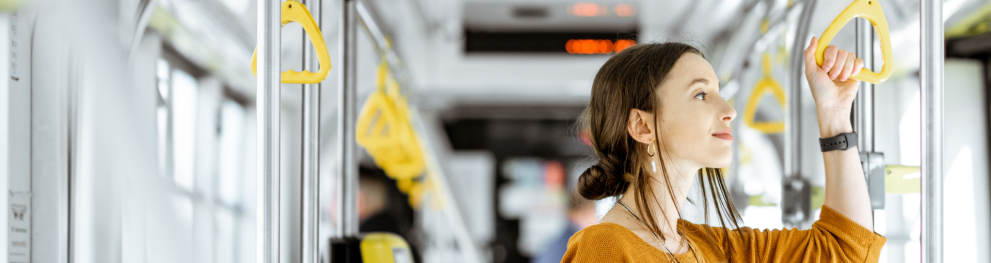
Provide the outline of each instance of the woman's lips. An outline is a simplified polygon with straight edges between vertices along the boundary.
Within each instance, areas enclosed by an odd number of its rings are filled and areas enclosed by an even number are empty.
[[[728,129],[725,129],[716,133],[712,134],[715,137],[722,139],[731,141],[733,140],[733,136],[731,134],[732,130],[730,128],[726,128]]]

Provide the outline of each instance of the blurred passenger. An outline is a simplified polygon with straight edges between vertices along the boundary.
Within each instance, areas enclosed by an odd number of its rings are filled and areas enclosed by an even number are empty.
[[[595,215],[594,202],[578,195],[577,192],[571,192],[567,214],[569,223],[563,233],[550,244],[539,254],[532,258],[531,263],[560,263],[567,250],[568,242],[572,235],[584,228],[596,223],[597,219]]]
[[[886,239],[873,231],[872,211],[857,147],[843,141],[856,143],[856,137],[845,138],[853,132],[850,115],[860,82],[849,77],[860,73],[864,62],[851,53],[830,46],[825,49],[822,66],[816,63],[817,41],[814,37],[804,52],[805,75],[817,106],[819,133],[808,135],[827,139],[821,146],[826,177],[825,200],[820,217],[808,230],[789,229],[762,231],[738,226],[740,217],[729,197],[720,167],[728,167],[733,157],[731,123],[738,113],[720,94],[720,81],[712,67],[698,49],[682,43],[640,44],[622,51],[607,60],[594,77],[589,105],[582,116],[583,128],[587,130],[598,162],[583,173],[578,179],[578,193],[593,200],[617,196],[617,202],[597,224],[579,231],[570,239],[564,262],[877,262]],[[681,218],[681,211],[690,188],[697,179],[702,187],[703,204],[711,204],[720,221],[718,225],[702,224],[694,224]]]
[[[387,177],[381,169],[361,166],[359,170],[359,182],[357,202],[357,206],[359,221],[359,233],[378,232],[387,232],[397,234],[403,237],[411,247],[414,261],[421,262],[420,254],[417,248],[419,243],[414,238],[413,210],[408,204],[407,197],[399,191],[393,180]]]

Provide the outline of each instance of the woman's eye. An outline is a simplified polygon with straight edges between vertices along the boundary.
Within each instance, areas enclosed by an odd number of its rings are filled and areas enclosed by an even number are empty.
[[[704,101],[707,94],[706,92],[702,92],[698,94],[695,97],[700,99]]]

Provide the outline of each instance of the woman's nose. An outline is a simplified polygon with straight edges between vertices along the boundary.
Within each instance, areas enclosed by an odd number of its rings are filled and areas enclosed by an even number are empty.
[[[725,110],[721,119],[723,121],[732,121],[737,116],[737,112],[732,106],[727,103],[725,108],[729,110],[726,111]]]

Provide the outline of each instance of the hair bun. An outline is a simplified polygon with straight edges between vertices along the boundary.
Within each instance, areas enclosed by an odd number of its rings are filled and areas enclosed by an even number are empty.
[[[623,177],[621,172],[616,170],[616,166],[606,158],[600,158],[599,162],[584,171],[579,178],[577,188],[579,194],[587,199],[598,200],[603,198],[620,194],[624,192],[629,184]]]

